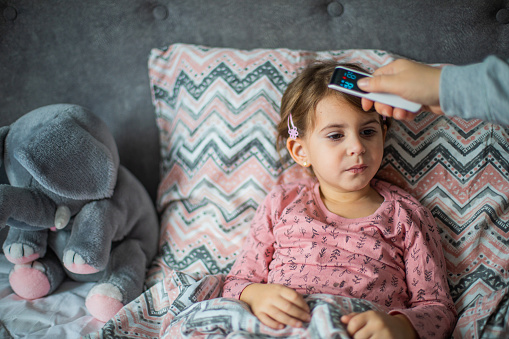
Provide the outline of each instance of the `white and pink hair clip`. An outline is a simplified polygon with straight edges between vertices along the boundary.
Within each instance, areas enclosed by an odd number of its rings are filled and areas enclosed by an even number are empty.
[[[290,138],[295,140],[298,136],[299,134],[297,129],[293,122],[292,115],[290,112],[288,119],[288,130],[289,136]],[[290,129],[290,123],[292,127]]]

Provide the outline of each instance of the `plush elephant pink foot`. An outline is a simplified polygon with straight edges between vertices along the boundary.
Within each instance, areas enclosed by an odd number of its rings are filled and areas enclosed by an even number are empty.
[[[34,262],[29,264],[15,265],[9,276],[9,281],[12,288],[17,295],[25,299],[36,299],[47,295],[50,290],[50,283],[46,275],[43,265],[38,262]]]
[[[99,270],[85,263],[85,261],[82,256],[71,250],[64,252],[63,263],[66,268],[71,272],[78,274],[91,274],[99,272]]]
[[[124,306],[122,302],[122,295],[119,289],[114,285],[107,283],[103,283],[93,287],[86,298],[86,306],[92,316],[101,321],[106,322],[109,320]]]
[[[11,263],[18,264],[26,264],[32,262],[40,257],[39,253],[34,253],[34,249],[30,246],[18,243],[14,243],[4,248],[4,253],[6,257]]]

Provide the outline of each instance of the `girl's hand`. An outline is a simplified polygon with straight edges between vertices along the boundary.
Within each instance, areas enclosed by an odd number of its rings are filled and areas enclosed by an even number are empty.
[[[286,325],[294,327],[302,327],[304,322],[310,322],[310,310],[302,295],[290,288],[277,284],[263,284],[255,283],[246,287],[240,296],[240,300],[245,302],[250,306],[253,313],[263,324],[275,329],[282,329]]]
[[[353,339],[368,338],[372,339],[383,338],[399,338],[403,339],[412,338],[418,338],[417,333],[408,319],[402,314],[390,315],[386,313],[374,311],[368,311],[361,313],[352,313],[341,317],[342,322],[347,325],[347,331]]]

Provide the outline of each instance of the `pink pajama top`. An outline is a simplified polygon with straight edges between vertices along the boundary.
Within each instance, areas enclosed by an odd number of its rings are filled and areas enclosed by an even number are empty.
[[[393,185],[379,180],[372,180],[371,185],[385,200],[373,215],[356,219],[346,219],[328,211],[321,199],[319,185],[316,179],[310,178],[274,188],[259,207],[252,222],[249,235],[225,282],[223,296],[238,299],[245,287],[252,283],[270,283],[286,285],[302,294],[324,293],[364,299],[380,305],[391,314],[401,313],[405,314],[421,337],[437,338],[449,336],[456,322],[456,312],[447,284],[445,261],[435,220],[430,212],[408,193]]]

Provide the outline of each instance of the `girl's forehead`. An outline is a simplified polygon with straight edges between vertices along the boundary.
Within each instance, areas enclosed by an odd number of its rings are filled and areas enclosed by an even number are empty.
[[[327,96],[318,102],[314,114],[314,118],[315,124],[321,122],[330,121],[332,120],[338,122],[351,120],[364,121],[371,120],[374,118],[379,118],[379,114],[375,111],[366,112],[362,108],[358,107],[341,97],[333,96]]]

